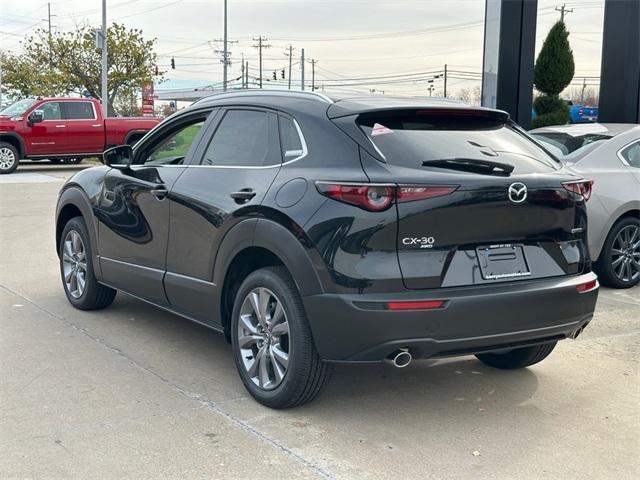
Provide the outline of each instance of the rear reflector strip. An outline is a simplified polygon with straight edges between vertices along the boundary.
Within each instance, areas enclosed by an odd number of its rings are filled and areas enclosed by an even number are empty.
[[[598,289],[599,285],[596,279],[580,284],[576,285],[576,291],[579,293],[586,293],[593,290]]]
[[[404,301],[390,302],[386,303],[387,310],[427,310],[438,309],[443,308],[445,304],[445,300],[431,300],[427,301]]]

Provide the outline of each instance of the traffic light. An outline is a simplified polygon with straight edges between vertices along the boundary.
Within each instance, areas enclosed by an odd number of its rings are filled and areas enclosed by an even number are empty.
[[[175,60],[173,56],[171,59],[171,68],[174,69],[175,69]]]
[[[273,80],[277,80],[276,70],[275,72],[274,70],[272,76]]]
[[[285,71],[284,67],[281,71],[281,78],[284,79],[285,79]]]

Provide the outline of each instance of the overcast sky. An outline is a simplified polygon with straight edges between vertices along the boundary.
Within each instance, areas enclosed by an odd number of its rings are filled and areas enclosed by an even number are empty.
[[[359,80],[365,77],[410,74],[440,70],[446,62],[453,71],[481,73],[485,0],[228,0],[229,40],[238,41],[230,46],[233,61],[229,78],[239,77],[242,54],[249,61],[251,77],[257,77],[258,57],[252,38],[262,34],[270,47],[264,51],[264,77],[271,78],[272,72],[286,67],[288,60],[284,53],[290,43],[294,48],[293,82],[299,84],[299,54],[304,47],[306,59],[317,59],[316,80],[317,85],[342,84],[330,89],[345,92],[365,92],[371,88],[388,93],[427,94],[427,85],[423,76],[417,81],[395,77],[385,81]],[[141,28],[148,37],[156,37],[160,68],[167,71],[167,81],[159,89],[216,84],[222,80],[222,65],[214,50],[222,47],[212,41],[223,36],[223,0],[108,0],[108,21],[122,22],[131,27]],[[576,76],[599,76],[604,0],[576,0],[564,2],[575,11],[565,17],[576,62]],[[0,45],[3,50],[20,51],[20,41],[26,33],[38,27],[47,27],[47,2],[40,0],[0,0]],[[100,23],[101,0],[51,0],[52,23],[56,30],[70,30],[77,24],[89,24],[97,27]],[[550,27],[560,16],[554,9],[562,2],[547,0],[538,0],[537,53]],[[480,84],[478,80],[449,79],[449,92]],[[171,56],[175,57],[176,70],[169,68]],[[441,94],[441,83],[436,81],[436,94]],[[307,80],[311,75],[311,65],[307,64]],[[590,78],[587,83],[598,83]]]

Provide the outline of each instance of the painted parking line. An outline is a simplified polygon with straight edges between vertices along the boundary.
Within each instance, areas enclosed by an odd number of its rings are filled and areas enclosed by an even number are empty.
[[[0,175],[0,184],[22,184],[45,183],[57,183],[64,182],[65,179],[59,177],[37,173],[29,172],[16,172],[11,174]]]

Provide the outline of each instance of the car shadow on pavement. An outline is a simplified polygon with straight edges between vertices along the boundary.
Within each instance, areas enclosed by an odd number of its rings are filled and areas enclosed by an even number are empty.
[[[472,356],[438,360],[416,360],[402,370],[386,364],[335,365],[334,376],[322,396],[301,410],[337,408],[342,412],[361,416],[363,404],[398,411],[405,409],[426,408],[442,411],[446,410],[483,412],[498,404],[504,409],[524,403],[536,392],[538,385],[537,375],[530,369],[506,371],[486,367]],[[205,396],[211,394],[211,401],[224,401],[233,398],[249,398],[238,377],[229,345],[221,334],[120,293],[111,308],[91,314],[89,329],[107,330],[118,348],[160,375]]]

